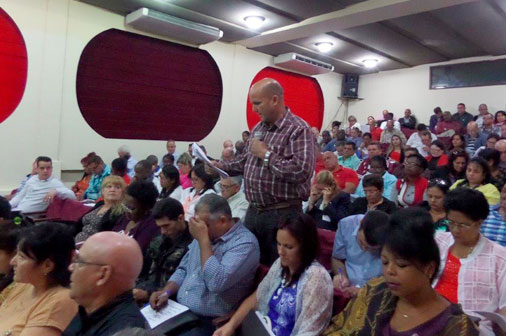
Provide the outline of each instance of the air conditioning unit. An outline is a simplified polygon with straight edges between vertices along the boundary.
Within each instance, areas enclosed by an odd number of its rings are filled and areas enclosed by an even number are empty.
[[[223,36],[223,31],[215,27],[205,25],[180,18],[146,8],[141,8],[125,16],[125,20],[127,25],[139,30],[167,37],[171,39],[177,40],[197,45],[204,44],[218,40]]]
[[[310,75],[314,75],[326,73],[330,72],[334,70],[334,66],[330,64],[313,59],[296,53],[286,53],[278,56],[274,58],[274,64],[280,67],[292,70]]]

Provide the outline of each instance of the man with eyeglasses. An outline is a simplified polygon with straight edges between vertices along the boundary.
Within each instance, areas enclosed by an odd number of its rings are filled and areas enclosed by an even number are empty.
[[[110,335],[129,327],[144,327],[146,323],[135,302],[132,292],[135,282],[141,271],[143,260],[143,256],[140,248],[136,241],[125,235],[114,232],[100,232],[88,238],[74,257],[69,269],[71,272],[70,297],[79,304],[79,311],[61,336],[91,336]]]
[[[243,191],[241,191],[242,177],[240,176],[235,176],[227,178],[221,178],[220,184],[221,196],[226,199],[231,209],[233,218],[236,218],[242,221],[244,218],[248,208],[249,204]]]

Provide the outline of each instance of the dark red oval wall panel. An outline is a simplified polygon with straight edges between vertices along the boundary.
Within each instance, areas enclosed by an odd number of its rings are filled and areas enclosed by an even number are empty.
[[[264,78],[272,78],[277,80],[284,89],[285,103],[290,108],[292,112],[305,120],[310,126],[319,128],[320,130],[323,122],[324,108],[324,101],[322,91],[318,81],[314,78],[270,67],[266,67],[259,72],[254,78],[251,85]],[[247,121],[250,131],[260,120],[258,114],[253,111],[251,104],[248,99],[247,106]]]
[[[78,66],[76,85],[78,105],[85,120],[96,132],[107,138],[163,140],[172,139],[182,141],[199,141],[208,135],[216,124],[220,113],[222,98],[222,82],[220,72],[214,60],[207,51],[115,29],[110,29],[99,34],[92,39],[83,50]]]
[[[0,123],[9,117],[15,110],[24,94],[26,84],[28,64],[26,47],[23,36],[15,23],[9,15],[0,7]]]

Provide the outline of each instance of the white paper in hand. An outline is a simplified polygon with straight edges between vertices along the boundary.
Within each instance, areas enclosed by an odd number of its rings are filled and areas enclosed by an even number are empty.
[[[168,305],[159,311],[155,311],[150,305],[148,305],[141,309],[141,312],[151,328],[152,329],[156,328],[159,325],[168,320],[189,310],[189,308],[176,302],[172,300],[168,300]]]
[[[214,166],[208,158],[206,154],[205,154],[197,143],[193,143],[192,148],[192,154],[199,159],[209,166],[214,170],[221,176],[219,177],[228,178],[229,174],[222,170]]]
[[[506,318],[503,316],[499,314],[491,312],[483,311],[474,311],[474,313],[478,314],[498,325],[501,329],[506,331]]]

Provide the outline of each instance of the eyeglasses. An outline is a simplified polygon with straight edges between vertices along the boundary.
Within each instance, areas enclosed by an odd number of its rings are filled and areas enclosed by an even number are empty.
[[[234,185],[225,185],[221,183],[220,184],[221,189],[227,189],[227,190],[232,188],[236,185],[232,184]]]
[[[404,165],[406,166],[421,167],[418,163],[412,162],[405,162]]]
[[[455,228],[457,228],[464,231],[468,230],[475,225],[473,224],[475,223],[469,224],[465,223],[461,223],[451,220],[448,218],[446,218],[448,226],[450,229]]]
[[[89,265],[102,266],[108,266],[105,264],[97,263],[87,262],[81,259],[79,255],[79,251],[77,250],[76,249],[76,253],[74,257],[71,262],[71,264]]]

